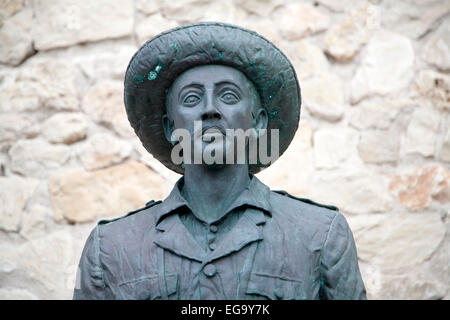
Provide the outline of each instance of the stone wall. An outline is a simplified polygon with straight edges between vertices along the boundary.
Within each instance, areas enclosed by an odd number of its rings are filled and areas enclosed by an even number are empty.
[[[255,30],[277,44],[292,60],[301,82],[303,101],[300,129],[288,150],[273,166],[257,175],[273,189],[283,189],[295,195],[338,206],[346,217],[354,233],[363,275],[370,299],[450,299],[450,222],[450,129],[450,2],[445,0],[340,0],[295,1],[291,0],[240,0],[228,1],[182,0],[0,0],[0,299],[71,299],[78,261],[87,236],[99,219],[119,216],[142,206],[149,200],[165,198],[177,177],[146,153],[127,121],[123,104],[123,77],[128,61],[141,44],[162,30],[185,23],[204,20],[229,22]]]

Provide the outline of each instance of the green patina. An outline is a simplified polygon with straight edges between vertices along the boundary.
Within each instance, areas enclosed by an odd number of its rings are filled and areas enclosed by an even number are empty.
[[[146,78],[142,75],[134,75],[133,78],[133,82],[136,84],[142,84],[144,82],[144,78]]]
[[[273,110],[269,112],[268,115],[270,119],[278,119],[278,112],[277,110]]]
[[[155,80],[157,77],[157,72],[153,71],[150,71],[148,74],[147,79],[150,80]]]

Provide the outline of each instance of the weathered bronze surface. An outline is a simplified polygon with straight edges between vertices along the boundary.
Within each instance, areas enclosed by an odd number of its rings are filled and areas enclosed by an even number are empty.
[[[249,164],[182,164],[182,177],[164,201],[150,202],[146,207],[111,221],[101,221],[89,236],[80,261],[79,284],[74,293],[74,299],[365,299],[366,291],[359,270],[355,245],[351,231],[344,217],[337,208],[294,197],[284,192],[272,191],[252,174],[263,167],[251,169]],[[184,129],[191,133],[192,141],[200,139],[203,150],[211,142],[203,140],[194,133],[194,121],[201,121],[204,128],[215,128],[219,136],[229,129],[257,130],[287,126],[280,135],[281,150],[285,150],[297,128],[300,105],[300,93],[295,74],[288,76],[290,65],[287,61],[269,61],[277,49],[272,44],[259,48],[252,32],[244,31],[236,42],[256,46],[256,50],[232,46],[213,59],[202,46],[185,49],[198,52],[191,60],[182,60],[189,65],[173,77],[163,74],[162,69],[173,70],[170,65],[161,64],[165,57],[158,57],[160,70],[151,65],[146,80],[131,75],[138,62],[131,61],[126,80],[140,83],[158,81],[159,76],[173,79],[165,90],[163,112],[157,112],[153,134],[146,136],[143,127],[150,122],[136,120],[137,102],[152,92],[132,97],[126,94],[139,95],[136,87],[124,95],[131,123],[151,153],[154,139],[162,139],[168,150],[177,143],[172,140],[172,132],[177,129]],[[282,82],[272,93],[281,101],[293,100],[289,106],[273,105],[262,92],[262,80],[235,65],[247,63],[237,57],[240,51],[235,53],[234,63],[219,63],[234,50],[243,50],[249,54],[245,58],[263,66],[279,62],[283,67],[286,83]],[[235,28],[220,24],[199,24],[199,30],[194,27],[187,28],[194,38],[206,31],[207,37],[214,37],[214,48],[221,48]],[[171,38],[169,31],[159,52],[171,51],[175,42],[179,51],[183,51],[179,31]],[[236,151],[225,141],[222,146],[225,153]],[[161,153],[157,146],[156,153],[161,161],[168,153]],[[147,102],[148,112],[158,109]],[[287,112],[291,112],[293,120],[285,121]],[[278,59],[287,59],[277,51]],[[167,166],[178,172],[177,166]],[[280,73],[272,76],[280,80]]]

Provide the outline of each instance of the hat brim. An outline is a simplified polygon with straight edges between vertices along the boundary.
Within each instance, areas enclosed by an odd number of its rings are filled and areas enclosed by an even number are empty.
[[[165,95],[175,79],[185,71],[196,66],[214,64],[230,66],[244,73],[254,84],[260,96],[261,102],[268,115],[268,145],[270,145],[270,129],[279,129],[279,156],[283,154],[292,140],[298,127],[300,115],[301,97],[300,88],[294,68],[288,59],[274,44],[255,32],[233,25],[215,22],[203,22],[181,26],[164,32],[147,41],[133,56],[127,68],[124,83],[124,101],[128,118],[135,132],[148,152],[168,168],[180,174],[184,174],[184,168],[171,162],[172,146],[165,137],[161,118],[166,112]],[[257,173],[272,163],[265,164],[249,164],[249,173]]]

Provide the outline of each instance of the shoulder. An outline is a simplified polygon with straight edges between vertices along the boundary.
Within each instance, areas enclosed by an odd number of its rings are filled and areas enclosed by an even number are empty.
[[[311,236],[323,235],[319,238],[325,238],[327,233],[336,217],[342,215],[336,206],[321,203],[305,198],[300,198],[292,195],[284,191],[271,191],[270,195],[272,211],[272,218],[282,229],[291,230],[291,232],[298,232],[299,229],[305,234],[311,234]]]
[[[301,216],[307,217],[310,216],[315,219],[320,219],[321,217],[325,217],[333,219],[339,212],[339,208],[333,205],[320,203],[307,198],[302,198],[292,195],[285,191],[281,190],[272,190],[270,194],[271,196],[271,204],[274,210],[279,213],[283,215],[294,215],[298,218]]]
[[[96,228],[99,229],[99,236],[102,238],[115,238],[119,239],[123,236],[128,236],[137,237],[143,230],[144,225],[147,231],[154,223],[154,213],[158,210],[158,206],[162,203],[158,201],[151,200],[143,207],[129,212],[123,216],[111,219],[103,219],[98,222]]]

